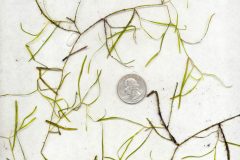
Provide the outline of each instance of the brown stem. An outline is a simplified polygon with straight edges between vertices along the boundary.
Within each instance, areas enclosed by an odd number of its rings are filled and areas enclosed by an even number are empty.
[[[79,33],[78,31],[74,31],[74,30],[67,29],[63,27],[58,24],[60,22],[55,21],[48,17],[46,13],[44,12],[39,3],[38,0],[35,0],[38,8],[39,8],[40,11],[43,16],[54,25],[59,28],[66,31],[72,32]]]
[[[173,154],[172,155],[171,160],[174,160],[174,158],[176,154],[179,147],[178,145],[174,150]]]
[[[108,18],[110,17],[118,14],[124,12],[134,11],[134,10],[143,8],[156,7],[166,7],[166,5],[162,4],[152,4],[148,5],[142,5],[130,8],[122,9],[111,13],[95,22],[82,32],[81,34],[83,34],[87,32],[92,28],[103,21],[104,21]]]
[[[179,146],[176,147],[172,156],[171,160],[174,160],[175,155],[177,151],[179,148],[180,147],[187,142],[193,138],[196,138],[197,135],[214,127],[219,126],[217,127],[221,130],[220,131],[222,134],[224,141],[227,153],[228,160],[230,160],[230,150],[228,146],[226,138],[221,126],[222,124],[226,122],[234,119],[240,117],[240,114],[239,114],[235,116],[234,116],[219,122],[208,127],[204,129],[199,131],[183,141],[183,142],[180,143]]]
[[[218,126],[218,125],[226,122],[236,118],[239,117],[240,117],[240,114],[237,115],[232,117],[231,117],[220,122],[214,124],[206,128],[199,131],[188,138],[184,140],[184,141],[179,144],[180,145],[182,145],[187,142],[191,139],[198,135],[199,134],[212,128]]]
[[[41,71],[41,70],[54,71],[60,71],[61,73],[62,69],[60,68],[56,68],[42,67],[36,67],[36,69]]]
[[[64,61],[70,57],[86,49],[87,49],[88,46],[85,46],[81,48],[74,52],[70,54],[64,58],[63,59],[62,61]]]
[[[220,132],[222,135],[222,136],[225,146],[227,154],[227,159],[230,160],[230,151],[227,141],[226,137],[222,128],[222,125],[220,124],[218,124],[220,131]]]
[[[158,136],[168,141],[171,141],[171,139],[165,137],[158,132],[156,128],[148,118],[147,119],[147,120],[149,123],[151,127],[152,129],[153,127],[153,129]]]
[[[156,98],[157,106],[158,110],[158,114],[161,122],[162,122],[163,126],[168,133],[171,140],[174,144],[178,146],[179,144],[176,140],[174,136],[173,136],[169,130],[169,129],[164,120],[162,116],[160,105],[160,103],[159,96],[157,91],[152,91],[146,96],[148,97],[154,94],[155,94]]]

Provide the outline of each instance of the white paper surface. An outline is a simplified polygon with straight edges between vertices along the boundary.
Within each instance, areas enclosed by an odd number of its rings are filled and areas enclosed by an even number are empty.
[[[184,39],[194,42],[200,40],[206,30],[210,16],[215,13],[206,37],[199,45],[186,45],[189,54],[197,65],[203,72],[215,74],[226,84],[233,87],[225,89],[220,82],[210,77],[205,77],[191,94],[183,98],[181,108],[177,110],[177,100],[175,101],[170,129],[176,139],[180,142],[195,133],[207,127],[240,113],[239,103],[240,99],[239,88],[240,66],[239,59],[240,43],[239,12],[240,2],[236,0],[229,1],[225,0],[214,1],[206,0],[201,1],[189,0],[187,9],[187,0],[172,1],[178,11],[180,28],[186,25],[188,30],[181,32]],[[119,64],[114,59],[108,58],[106,49],[100,50],[93,58],[90,75],[85,70],[81,84],[84,93],[95,78],[97,69],[102,69],[101,82],[101,98],[89,109],[89,113],[95,121],[105,115],[123,117],[148,125],[147,117],[156,125],[160,124],[157,112],[155,97],[146,98],[138,104],[130,105],[123,103],[117,96],[116,88],[118,80],[124,75],[130,73],[136,73],[143,77],[147,84],[148,92],[155,89],[159,92],[163,117],[167,122],[171,102],[171,98],[177,81],[181,84],[186,62],[186,55],[178,53],[177,39],[174,29],[169,29],[161,54],[146,68],[144,66],[147,61],[159,48],[159,41],[152,40],[142,31],[137,31],[136,43],[134,42],[130,33],[123,37],[118,47],[118,51],[125,61],[135,59],[134,68],[126,68]],[[37,64],[29,61],[29,55],[24,45],[33,38],[20,30],[20,23],[22,23],[25,29],[33,33],[39,32],[48,22],[39,12],[35,1],[25,0],[20,1],[12,0],[1,0],[0,11],[0,94],[13,93],[28,93],[36,89],[36,81],[38,77]],[[62,131],[62,135],[51,134],[46,144],[44,151],[49,160],[93,160],[96,155],[101,159],[101,127],[104,127],[105,156],[117,157],[117,150],[126,139],[139,130],[139,126],[133,125],[123,121],[110,121],[102,123],[93,122],[90,118],[86,123],[86,107],[82,107],[79,111],[70,114],[71,123],[63,122],[63,126],[69,126],[78,128],[76,132]],[[48,127],[44,120],[51,118],[51,105],[38,94],[34,94],[30,96],[18,97],[6,96],[0,98],[0,135],[7,137],[13,134],[14,128],[14,101],[17,100],[19,104],[19,119],[25,116],[36,106],[38,107],[35,115],[37,119],[33,124],[18,134],[28,160],[38,160],[43,159],[40,152]],[[88,55],[88,60],[99,47],[104,39],[103,25],[99,24],[81,38],[76,48],[80,48],[88,45],[88,49],[70,58],[65,72],[72,72],[67,79],[60,94],[65,97],[69,103],[73,103],[77,87],[77,79],[84,56]],[[139,5],[159,3],[157,0],[143,1],[82,0],[77,17],[78,26],[82,31],[99,19],[114,11]],[[38,60],[50,67],[62,67],[62,60],[68,53],[70,49],[72,34],[58,29],[53,36],[37,56]],[[151,151],[153,160],[169,160],[174,149],[173,145],[161,139],[153,132],[151,136],[141,150],[128,159],[135,160],[149,160]],[[52,18],[61,20],[67,17],[73,17],[77,6],[77,1],[59,0],[61,1],[47,0],[45,2],[48,13]],[[177,153],[175,159],[179,160],[183,157],[191,155],[201,155],[210,151],[216,141],[214,135],[203,140],[197,141],[191,141],[182,147]],[[228,141],[240,144],[240,118],[222,124]],[[159,21],[166,21],[166,9],[157,8],[155,9],[143,9],[139,11],[143,18]],[[0,159],[4,160],[8,158],[13,160],[7,139],[0,139]],[[125,24],[130,17],[129,13],[112,17],[110,22],[117,26]],[[161,36],[159,26],[144,23],[151,34],[157,37]],[[223,143],[220,143],[217,152],[217,160],[226,160],[226,152]],[[231,146],[231,160],[240,160],[240,148]],[[138,137],[130,148],[132,150],[139,145],[149,132],[145,131]],[[15,155],[17,160],[23,159],[19,146],[16,144]],[[50,75],[49,79],[53,85],[58,82],[59,75]],[[44,41],[49,34],[47,31],[39,40]],[[213,158],[213,154],[201,159],[209,160]],[[172,16],[176,18],[176,13],[170,8]],[[47,30],[52,30],[53,26],[48,25]],[[34,43],[36,48],[40,43]]]

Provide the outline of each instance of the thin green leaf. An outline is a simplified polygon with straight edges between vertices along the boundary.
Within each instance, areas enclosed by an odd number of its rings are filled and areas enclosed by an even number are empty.
[[[88,64],[88,75],[90,72],[91,64],[93,59],[96,54],[96,52],[97,54],[99,50],[100,51],[105,45],[105,43],[97,49],[93,54]]]
[[[30,58],[29,61],[33,60],[38,54],[41,50],[47,43],[52,36],[55,32],[57,29],[57,27],[54,28],[54,29],[43,43],[39,48],[33,55],[34,56]],[[29,47],[29,49],[30,49],[30,48]]]
[[[177,33],[178,44],[178,48],[180,54],[181,52],[181,42],[182,40],[178,29],[176,35]]]
[[[196,42],[192,42],[184,41],[184,43],[192,45],[194,44],[198,44],[201,43],[206,36],[209,30],[210,25],[215,14],[215,13],[211,15],[207,24],[207,28],[204,34],[200,40]]]
[[[174,28],[176,27],[177,26],[171,23],[159,22],[149,20],[142,18],[141,17],[142,20],[155,24],[163,26],[175,27]]]
[[[122,160],[125,155],[127,151],[134,139],[134,137],[133,137],[127,141],[125,149],[124,149],[122,154],[120,158],[118,159],[121,160]]]
[[[113,160],[117,160],[111,157],[103,157],[106,159]]]
[[[240,147],[240,144],[235,143],[231,142],[227,142],[228,144],[233,146]]]
[[[216,75],[207,73],[203,73],[203,77],[204,76],[210,77],[218,81],[223,87],[227,88],[231,88],[233,86],[231,85],[227,85]]]
[[[123,157],[127,150],[130,145],[135,137],[136,136],[143,130],[143,128],[141,129],[128,138],[119,148],[117,152],[119,158],[120,158],[119,154],[121,149],[126,145],[126,146],[121,155],[121,157]]]
[[[12,149],[13,150],[15,146],[17,135],[18,128],[17,130],[18,126],[18,103],[19,102],[15,101],[15,119],[14,128],[13,143],[11,147]]]
[[[163,41],[164,43],[165,36],[168,30],[169,26],[167,26],[167,28],[163,34],[162,34],[160,42],[160,46],[159,51],[152,56],[147,62],[145,65],[146,68],[159,54],[160,54],[163,46]]]
[[[145,65],[146,68],[157,56],[158,56],[160,52],[159,51],[153,55],[147,62]]]
[[[21,130],[27,127],[31,124],[36,120],[36,117],[33,118],[27,123],[22,126],[19,130]]]
[[[214,151],[214,149],[202,155],[196,156],[188,156],[181,158],[183,159],[196,158],[201,158],[206,156],[210,154]]]
[[[215,147],[214,154],[214,160],[217,160],[217,157],[216,159],[217,155],[217,149]]]
[[[32,112],[29,113],[23,120],[18,130],[18,131],[22,129],[26,127],[25,124],[25,121],[35,113],[37,109],[37,107],[36,105]],[[25,126],[25,127],[24,127],[24,126]]]
[[[81,103],[85,103],[86,104],[85,102],[84,102],[87,97],[90,93],[92,89],[97,85],[95,84],[99,84],[98,87],[99,85],[98,93],[97,97],[91,102],[87,104],[89,105],[90,105],[96,102],[98,99],[100,95],[100,83],[99,82],[102,71],[100,69],[100,72],[97,71],[97,77],[93,84],[91,85],[85,94],[81,101]]]
[[[85,56],[81,66],[80,72],[78,78],[78,94],[80,101],[82,101],[81,92],[81,88],[80,87],[81,83],[80,85],[82,75],[83,73],[84,67],[87,57],[88,56]]]
[[[29,32],[24,29],[22,23],[20,23],[20,27],[23,32],[29,35],[33,36],[37,36],[37,34],[33,34]]]
[[[178,28],[179,18],[178,13],[177,16],[175,28],[175,32],[177,32]]]
[[[104,129],[102,124],[102,143],[101,141],[102,145],[102,160],[104,160],[104,156],[105,158],[104,154],[105,156],[104,151]]]
[[[126,140],[119,148],[117,152],[119,158],[120,158],[119,154],[122,149],[123,148],[124,148],[122,154],[121,155],[122,159],[123,157],[127,151],[134,138],[141,132],[143,132],[141,131],[145,128],[143,128],[139,130]],[[126,146],[125,148],[123,147]]]
[[[188,72],[189,60],[190,62],[189,57],[187,60],[185,69],[184,74],[182,80],[181,89],[180,87],[179,97],[178,108],[180,108],[181,104],[182,97],[182,93],[185,85]]]
[[[45,122],[51,125],[60,129],[66,130],[69,131],[74,131],[79,129],[76,128],[70,128],[62,126],[56,123],[52,122],[48,120],[45,121]]]
[[[11,147],[13,146],[11,141],[9,137],[8,141],[10,146],[11,153],[13,158],[13,160],[16,160],[14,152],[14,148]]]
[[[111,47],[109,51],[108,57],[109,56],[110,56],[112,52],[121,38],[127,30],[133,19],[135,14],[135,10],[134,10],[132,15],[130,19],[127,24],[120,33],[119,35]]]
[[[27,43],[25,46],[29,54],[31,59],[35,60],[34,54],[32,52],[29,45]]]
[[[137,28],[135,26],[133,29],[133,26],[128,26],[128,27],[125,32],[125,33],[129,32],[136,31]],[[115,36],[119,36],[122,32],[123,31],[118,31],[120,32],[117,32],[107,38],[107,39],[111,39],[115,37]]]
[[[151,127],[152,129],[153,127],[153,129],[158,136],[168,141],[172,141],[171,140],[170,138],[167,138],[162,135],[158,132],[156,128],[148,118],[147,119]]]
[[[119,117],[103,117],[99,119],[98,118],[97,122],[109,121],[114,120],[119,120],[128,122],[139,126],[146,127],[145,125],[139,123],[125,118]]]
[[[34,54],[33,53],[30,48],[30,44],[32,43],[37,39],[38,39],[43,32],[47,26],[46,24],[43,28],[43,30],[42,28],[38,34],[36,34],[36,35],[33,39],[26,44],[25,45],[25,46],[27,50],[30,55],[30,58],[34,60],[35,60]]]
[[[125,160],[129,159],[132,155],[136,153],[138,150],[142,148],[142,147],[146,142],[150,136],[150,135],[152,131],[152,129],[147,136],[141,144],[133,151],[127,156]]]

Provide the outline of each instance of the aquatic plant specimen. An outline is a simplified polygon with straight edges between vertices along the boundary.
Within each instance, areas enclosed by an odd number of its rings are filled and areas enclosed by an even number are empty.
[[[96,121],[98,122],[113,121],[117,120],[126,122],[140,127],[141,128],[137,131],[121,144],[117,152],[117,158],[110,156],[105,157],[106,159],[117,160],[123,159],[127,159],[136,152],[141,149],[141,148],[146,142],[151,135],[151,132],[154,131],[156,135],[160,137],[160,140],[167,141],[175,146],[175,148],[172,152],[170,156],[171,156],[171,160],[174,160],[178,150],[192,140],[200,138],[204,139],[216,133],[216,142],[214,146],[206,153],[204,153],[199,155],[195,155],[185,156],[181,158],[184,159],[199,158],[207,156],[211,154],[216,160],[217,154],[217,148],[219,143],[224,143],[225,147],[226,156],[228,160],[231,160],[231,152],[230,145],[240,148],[240,144],[229,142],[226,137],[223,127],[224,124],[230,121],[235,119],[240,118],[240,114],[231,117],[223,120],[217,123],[211,125],[205,128],[200,130],[194,134],[188,137],[181,141],[179,141],[175,138],[176,134],[172,132],[169,128],[172,114],[172,110],[170,111],[169,118],[167,122],[163,119],[162,110],[160,104],[160,100],[159,95],[157,91],[152,91],[146,96],[148,97],[155,96],[156,100],[157,112],[161,126],[155,126],[147,117],[147,120],[150,126],[146,126],[138,122],[133,121],[129,119],[115,116],[108,117],[104,116]],[[130,151],[129,155],[125,155],[129,149],[133,141],[138,135],[142,134],[144,130],[149,132],[146,138],[142,141],[141,145],[137,147],[135,151]],[[165,136],[164,132],[168,134],[168,136]],[[204,134],[204,136],[200,135]],[[173,127],[175,126],[170,126]]]
[[[102,151],[100,156],[96,154],[95,159],[109,159],[113,160],[118,159],[131,159],[135,153],[136,155],[148,141],[149,137],[153,136],[153,132],[162,139],[174,145],[175,149],[172,154],[172,160],[179,149],[188,142],[200,136],[201,133],[210,131],[208,130],[216,127],[216,132],[212,133],[218,135],[217,142],[213,149],[206,153],[197,156],[193,155],[182,157],[185,159],[196,157],[202,157],[214,153],[215,158],[217,154],[217,143],[224,143],[228,160],[231,157],[229,145],[240,146],[236,143],[227,141],[224,130],[223,124],[231,120],[239,117],[239,115],[235,116],[212,125],[187,138],[183,141],[179,141],[176,137],[177,133],[173,133],[170,128],[172,115],[173,102],[178,99],[178,108],[180,109],[184,97],[193,92],[204,77],[211,77],[217,80],[225,87],[231,87],[224,84],[216,75],[203,72],[194,62],[194,61],[189,55],[187,49],[187,45],[192,45],[200,43],[203,40],[207,33],[214,14],[211,15],[207,23],[207,28],[201,39],[197,42],[189,42],[181,37],[181,33],[187,29],[186,25],[182,28],[179,24],[178,12],[175,20],[168,7],[174,7],[172,2],[163,0],[159,3],[155,4],[140,5],[131,8],[127,8],[115,11],[101,18],[92,24],[87,29],[81,30],[77,24],[77,16],[81,3],[78,4],[73,18],[67,17],[65,20],[59,21],[53,19],[49,16],[43,3],[36,0],[36,4],[42,15],[48,22],[37,34],[33,34],[25,30],[22,24],[20,24],[21,30],[33,38],[30,42],[26,43],[25,47],[30,56],[29,61],[33,62],[37,65],[36,70],[38,77],[36,80],[36,88],[31,92],[24,94],[5,94],[0,96],[26,96],[34,94],[39,94],[48,103],[51,112],[49,118],[44,121],[48,127],[41,151],[42,157],[47,160],[47,149],[46,144],[50,139],[50,135],[55,134],[61,135],[63,131],[73,133],[79,129],[71,124],[71,114],[85,108],[86,114],[86,126],[85,130],[88,131],[87,123],[89,119],[102,125],[102,137],[101,146]],[[124,41],[124,37],[127,33],[131,33],[133,41],[136,41],[137,31],[143,31],[150,39],[158,41],[159,47],[157,51],[146,60],[145,67],[147,67],[156,61],[158,57],[161,53],[164,46],[166,37],[171,30],[175,33],[177,40],[178,53],[183,53],[186,57],[186,61],[181,81],[177,83],[171,100],[171,106],[170,115],[167,122],[162,114],[162,106],[160,106],[160,97],[157,91],[153,91],[148,94],[148,97],[155,96],[156,98],[157,113],[161,126],[155,126],[149,117],[146,118],[147,125],[134,121],[129,118],[124,118],[120,116],[113,116],[107,117],[106,115],[97,120],[89,114],[89,107],[95,104],[101,96],[101,87],[100,82],[104,72],[100,69],[94,69],[91,65],[94,61],[94,57],[101,49],[106,48],[106,58],[111,58],[124,67],[133,67],[134,60],[125,61],[117,49],[120,43]],[[75,33],[77,36],[69,52],[61,58],[61,65],[51,67],[42,62],[38,56],[42,54],[42,50],[56,32],[58,30],[62,30],[71,33]],[[127,122],[140,127],[137,131],[130,131],[134,133],[121,143],[117,149],[116,155],[106,156],[104,151],[108,148],[104,143],[105,138],[104,135],[105,132],[103,123],[106,121],[117,121],[115,120]],[[73,91],[74,101],[69,103],[61,92],[63,87],[69,79],[69,77],[72,73],[67,71],[67,67],[75,57],[79,53],[83,54],[78,66],[79,70],[76,81],[78,83]],[[103,33],[103,41],[91,58],[85,51],[89,46],[85,45],[78,48],[77,44],[79,44],[81,38],[93,29],[96,25],[101,25]],[[166,8],[169,18],[167,22],[154,21],[149,19],[144,19],[139,11],[145,8]],[[148,32],[142,23],[143,21],[164,29],[163,33],[157,39]],[[130,16],[126,24],[115,26],[111,24],[109,19],[114,16],[123,14],[128,12]],[[53,26],[51,31],[45,40],[35,52],[31,46],[33,42],[38,42],[39,38],[44,32],[48,25]],[[92,75],[93,72],[95,80],[89,82],[90,87],[83,91],[83,87],[82,80],[88,76]],[[59,80],[54,86],[48,82],[47,74],[59,74]],[[15,131],[10,144],[13,149],[17,140],[17,123],[15,123]],[[137,137],[143,133],[147,133],[138,146],[134,146],[134,141],[136,141]],[[191,89],[186,90],[189,80],[195,81]],[[88,98],[94,91],[97,87],[97,92],[94,98],[89,100]],[[133,23],[134,20],[138,20],[139,26]],[[197,72],[197,78],[191,73]],[[35,120],[34,117],[29,123],[27,126]],[[89,75],[85,77],[86,71]],[[163,130],[167,135],[162,134]],[[149,156],[152,158],[152,151]],[[16,113],[19,111],[16,108]]]
[[[36,117],[33,117],[33,116],[37,110],[37,107],[33,107],[35,108],[20,121],[19,118],[19,107],[17,99],[15,102],[15,113],[14,126],[14,130],[13,134],[11,133],[8,137],[4,136],[0,136],[0,138],[7,140],[9,144],[9,147],[11,151],[12,157],[14,160],[16,159],[15,152],[15,147],[17,144],[18,143],[21,150],[22,155],[24,159],[26,159],[24,150],[23,149],[20,139],[18,136],[18,134],[30,126],[36,119]]]

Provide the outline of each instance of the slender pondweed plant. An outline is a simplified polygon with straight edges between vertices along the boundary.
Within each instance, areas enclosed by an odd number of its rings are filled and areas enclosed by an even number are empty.
[[[14,125],[14,129],[13,134],[11,134],[8,136],[0,136],[1,139],[4,139],[8,141],[10,150],[11,150],[12,158],[17,160],[19,156],[18,154],[16,157],[15,153],[15,149],[17,144],[17,142],[21,150],[22,155],[24,159],[25,160],[26,158],[25,153],[23,149],[22,145],[18,136],[18,134],[30,126],[36,119],[37,118],[32,116],[37,112],[37,106],[28,114],[22,119],[24,120],[20,120],[19,115],[19,105],[17,99],[15,102],[15,108]]]
[[[193,58],[189,54],[187,49],[189,45],[196,45],[202,42],[207,35],[215,14],[211,15],[207,23],[206,30],[200,40],[195,42],[190,42],[182,37],[182,33],[187,31],[187,26],[182,26],[178,12],[172,1],[161,0],[159,3],[153,4],[138,5],[134,7],[126,8],[114,11],[99,19],[83,30],[78,27],[80,22],[77,19],[81,5],[80,1],[76,6],[74,17],[65,17],[64,20],[56,20],[51,17],[47,11],[45,1],[35,0],[38,9],[47,22],[37,33],[32,33],[24,28],[24,24],[20,23],[20,28],[22,32],[33,38],[25,44],[26,51],[30,57],[29,61],[33,62],[37,65],[36,70],[38,74],[36,81],[36,88],[27,93],[1,94],[0,98],[11,96],[22,97],[37,94],[45,101],[49,104],[50,112],[49,118],[43,121],[44,125],[49,125],[40,151],[43,159],[48,160],[47,149],[47,144],[52,134],[58,134],[59,136],[64,132],[81,134],[78,127],[72,127],[72,122],[71,115],[85,109],[86,132],[89,132],[88,127],[88,120],[101,126],[101,153],[94,154],[90,159],[97,160],[129,160],[142,150],[152,136],[158,136],[160,141],[162,140],[171,143],[174,147],[169,160],[174,160],[180,149],[189,142],[196,139],[204,139],[215,134],[216,138],[215,145],[205,153],[200,153],[197,155],[190,155],[182,156],[182,159],[191,159],[212,156],[212,159],[216,160],[218,156],[217,151],[220,143],[224,145],[227,159],[231,160],[231,147],[240,147],[239,143],[229,141],[224,130],[224,124],[240,117],[240,113],[202,129],[181,141],[177,139],[177,134],[172,131],[172,126],[171,121],[174,117],[173,113],[175,101],[180,110],[184,97],[192,93],[198,86],[201,81],[208,77],[216,80],[225,88],[231,87],[223,82],[217,75],[210,73],[206,73],[199,68],[195,63]],[[101,83],[104,71],[100,68],[94,69],[91,64],[95,62],[94,59],[101,49],[106,51],[106,59],[111,58],[122,66],[127,68],[134,67],[134,59],[126,61],[119,48],[120,45],[124,43],[124,37],[131,35],[134,42],[137,43],[137,32],[143,31],[149,39],[158,42],[159,48],[148,58],[143,66],[148,67],[153,63],[156,63],[166,44],[169,32],[173,32],[176,37],[177,42],[172,44],[177,46],[177,52],[186,57],[186,61],[183,71],[181,80],[176,80],[176,85],[173,89],[172,97],[169,97],[171,104],[167,120],[165,119],[162,111],[164,106],[160,105],[161,95],[155,90],[149,92],[146,97],[150,97],[154,96],[156,101],[153,101],[157,116],[160,124],[155,125],[150,117],[145,117],[145,123],[135,121],[130,118],[119,115],[106,116],[106,114],[98,119],[93,117],[90,113],[89,108],[93,107],[101,97]],[[78,35],[66,56],[62,57],[60,66],[50,67],[45,62],[41,62],[40,54],[43,54],[42,50],[49,42],[57,32],[59,30]],[[135,131],[131,131],[131,135],[126,139],[122,140],[116,149],[116,155],[108,155],[107,151],[109,146],[105,143],[107,139],[106,134],[107,125],[103,124],[107,121],[113,123],[117,121],[130,124],[139,128]],[[37,106],[21,121],[19,121],[19,109],[18,102],[15,100],[15,115],[14,132],[7,137],[1,136],[0,138],[8,141],[11,151],[13,160],[19,159],[15,154],[15,146],[19,144],[24,160],[27,157],[25,153],[18,133],[32,124],[37,118],[32,116],[37,110]],[[82,53],[81,60],[78,65],[79,71],[75,81],[77,85],[73,93],[73,102],[69,102],[62,92],[64,92],[63,88],[67,83],[73,73],[67,71],[67,67],[71,64],[71,60],[75,58],[78,53]],[[98,35],[101,42],[98,49],[91,55],[87,52],[90,45],[79,46],[82,36],[87,36],[97,25],[102,27],[103,36]],[[166,9],[168,21],[157,21],[145,18],[140,11],[147,8],[150,9]],[[111,23],[110,19],[115,16],[121,15],[126,13],[130,15],[126,23],[116,26]],[[164,31],[159,35],[152,35],[143,23],[148,23],[156,26]],[[53,86],[48,78],[47,74],[54,75],[60,75],[57,81]],[[94,80],[89,80],[83,84],[83,79],[91,77],[89,76],[94,74]],[[155,159],[151,150],[149,156],[151,160]],[[44,35],[47,37],[43,42],[39,39]],[[34,44],[42,42],[36,50]],[[187,1],[187,9],[190,3]],[[139,141],[139,137],[144,137]],[[84,89],[83,85],[88,87]]]

